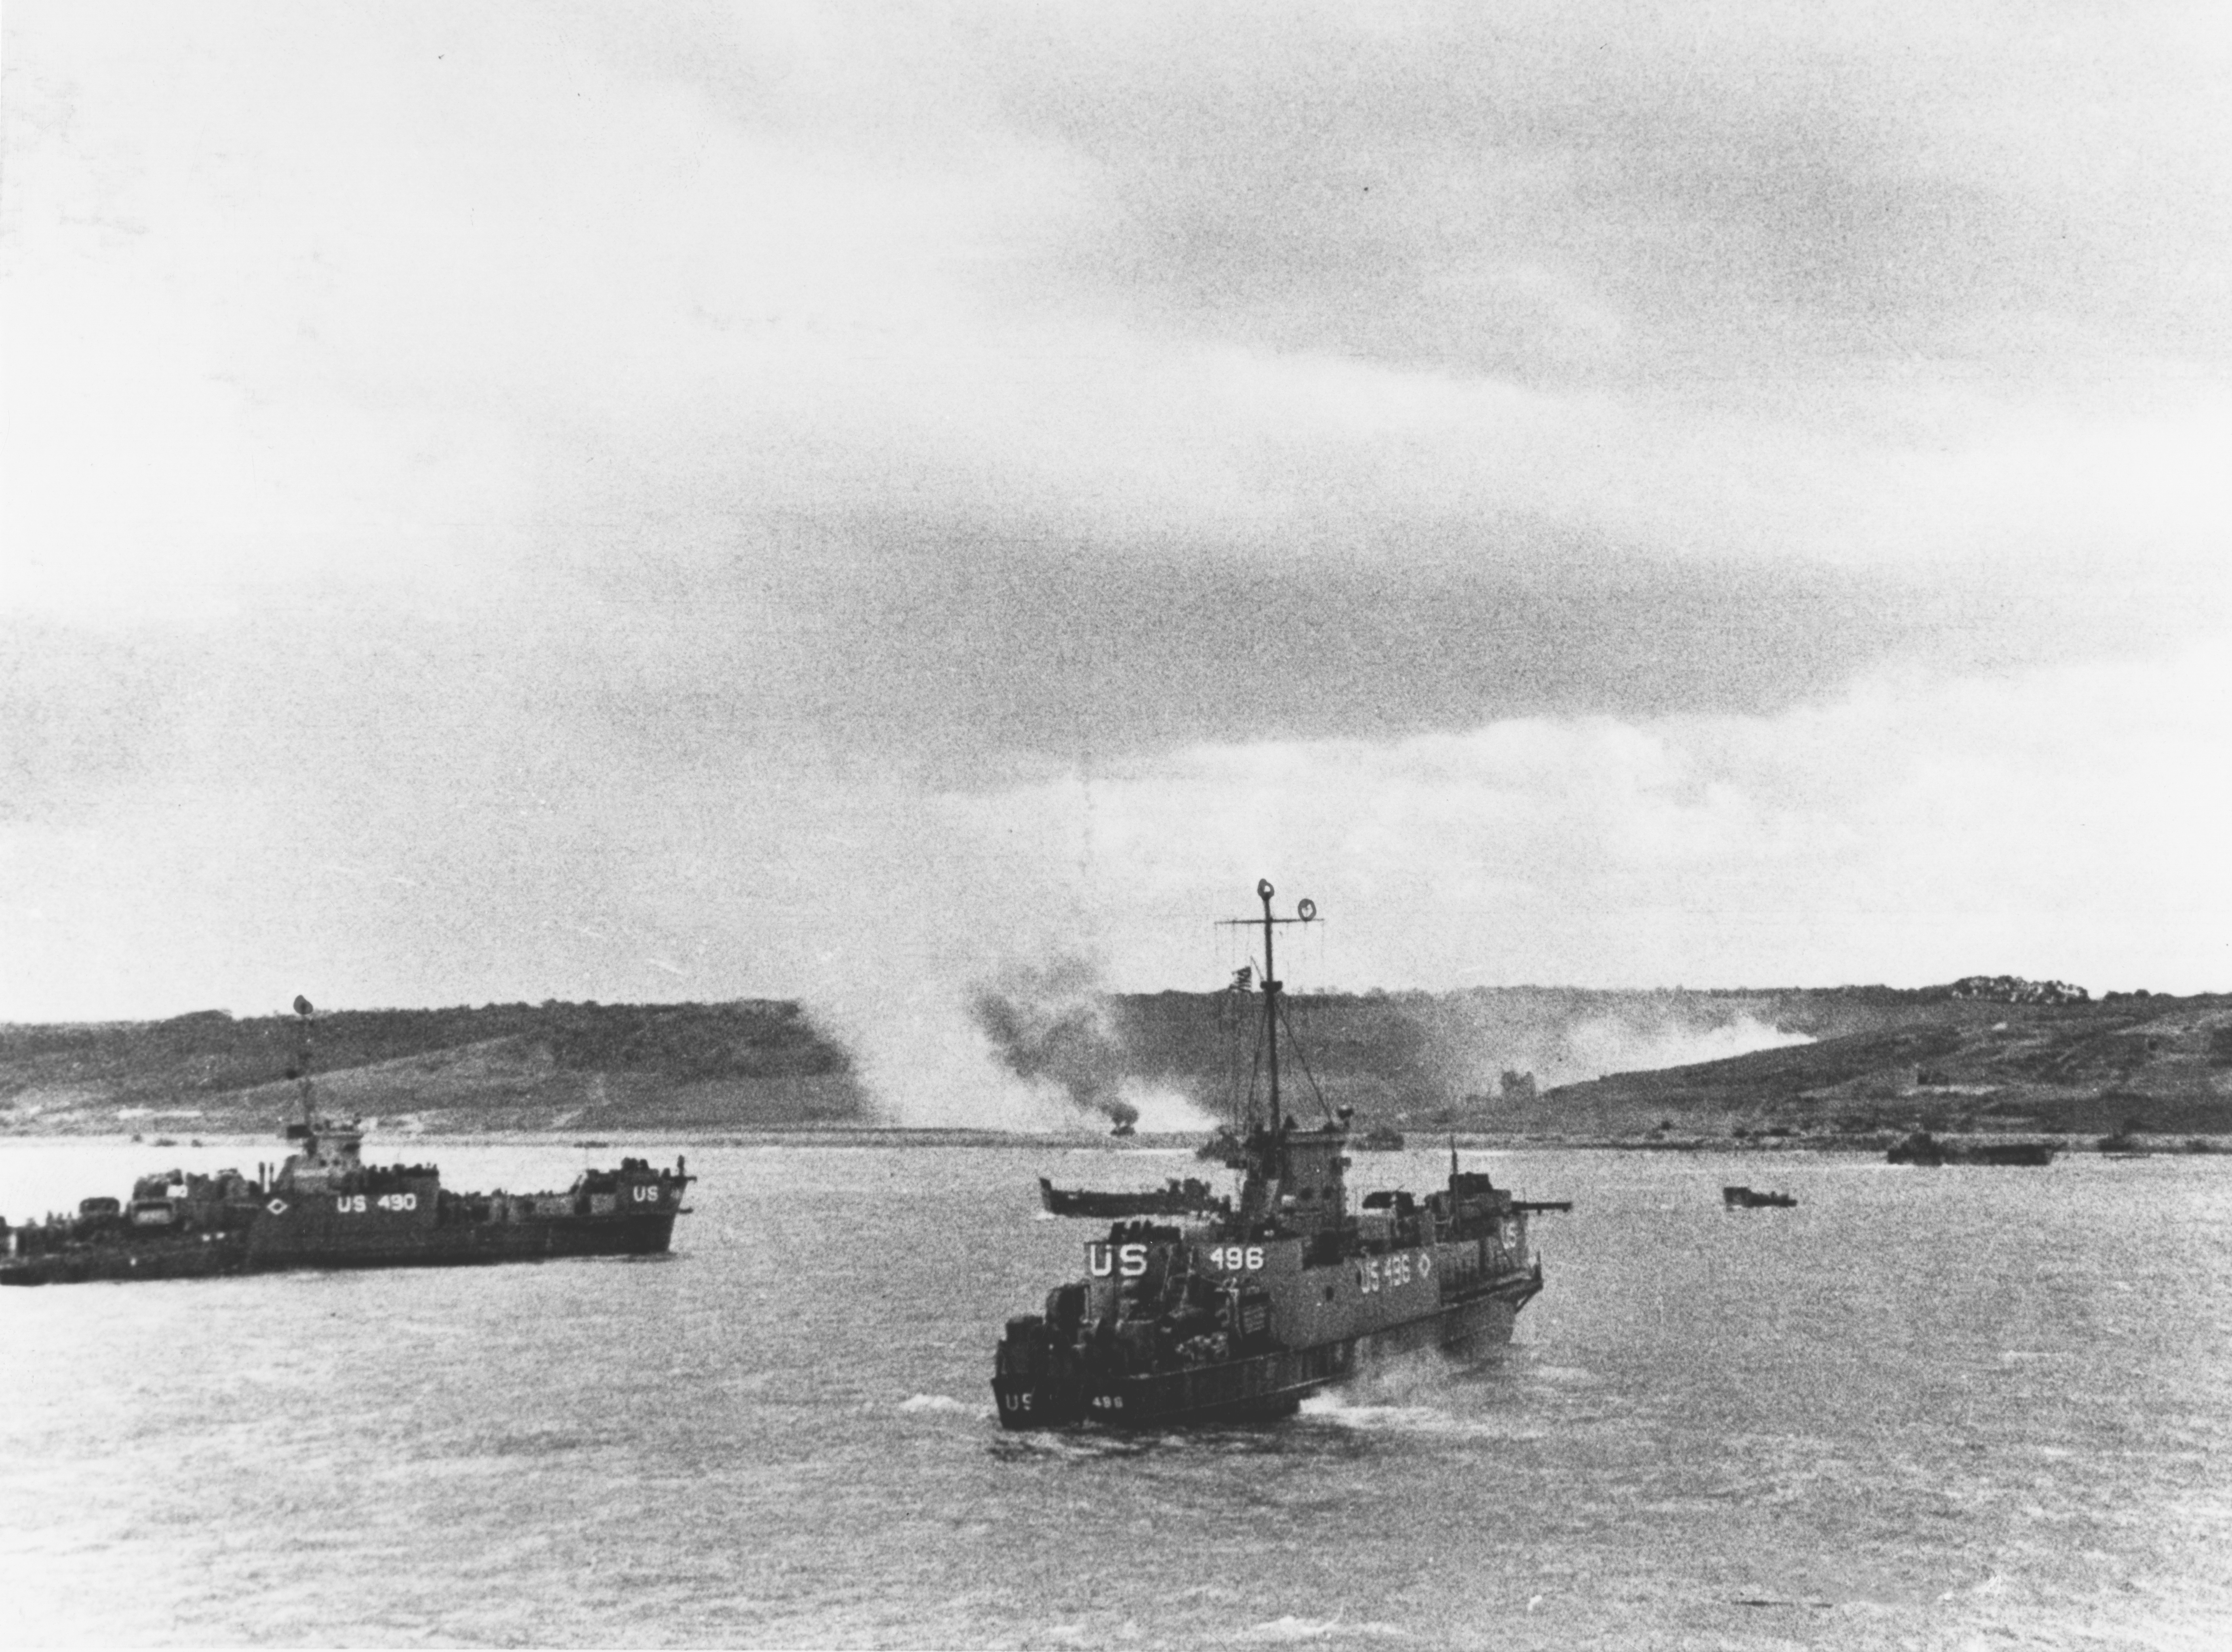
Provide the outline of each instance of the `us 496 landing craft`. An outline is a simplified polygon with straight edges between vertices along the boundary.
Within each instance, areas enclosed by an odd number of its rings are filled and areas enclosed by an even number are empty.
[[[315,1117],[308,1074],[310,1005],[295,999],[302,1031],[302,1119],[284,1132],[297,1148],[276,1171],[250,1178],[230,1169],[212,1176],[172,1172],[140,1179],[129,1203],[111,1197],[84,1200],[76,1215],[11,1229],[0,1221],[0,1285],[161,1278],[302,1268],[366,1268],[479,1264],[567,1256],[646,1254],[666,1252],[691,1178],[680,1159],[672,1171],[626,1157],[616,1170],[586,1170],[566,1193],[465,1194],[444,1190],[434,1166],[366,1166],[359,1127]]]
[[[1301,901],[1295,918],[1274,917],[1268,881],[1258,884],[1263,941],[1259,1068],[1268,1076],[1268,1106],[1259,1109],[1253,1077],[1239,1102],[1232,1160],[1243,1180],[1236,1204],[1191,1226],[1119,1222],[1086,1248],[1086,1277],[1050,1291],[1043,1312],[1010,1318],[996,1350],[993,1385],[1003,1427],[1028,1430],[1095,1421],[1127,1428],[1290,1414],[1307,1394],[1349,1377],[1382,1356],[1426,1348],[1473,1355],[1509,1343],[1520,1310],[1544,1286],[1527,1233],[1529,1213],[1570,1206],[1522,1200],[1451,1161],[1448,1186],[1418,1200],[1408,1192],[1369,1192],[1352,1213],[1346,1190],[1349,1109],[1327,1110],[1324,1124],[1305,1129],[1282,1110],[1279,1074],[1281,988],[1272,966],[1275,927],[1314,919],[1314,903]]]

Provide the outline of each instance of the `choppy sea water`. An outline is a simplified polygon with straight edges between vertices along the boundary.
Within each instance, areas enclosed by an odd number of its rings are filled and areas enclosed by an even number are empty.
[[[1501,1362],[1454,1371],[1431,1356],[1277,1425],[1151,1435],[1003,1436],[989,1405],[989,1354],[1002,1322],[1076,1270],[1090,1224],[1037,1219],[1035,1182],[1145,1186],[1193,1167],[1184,1156],[1112,1150],[690,1147],[699,1183],[672,1258],[417,1272],[288,1276],[0,1292],[0,1642],[892,1646],[2216,1646],[2232,1642],[2232,1159],[2069,1159],[2045,1170],[1893,1167],[1853,1157],[1526,1152],[1467,1155],[1528,1195],[1577,1201],[1536,1226],[1549,1280]],[[16,1219],[170,1163],[253,1162],[258,1150],[18,1142],[0,1147],[0,1210]],[[589,1154],[555,1143],[441,1148],[451,1186],[562,1187]],[[1358,1157],[1365,1185],[1432,1186],[1444,1161],[1424,1153]],[[1724,1180],[1791,1191],[1795,1211],[1724,1212]]]

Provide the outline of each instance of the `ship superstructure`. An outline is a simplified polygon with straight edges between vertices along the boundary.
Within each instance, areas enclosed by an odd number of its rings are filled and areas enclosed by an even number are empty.
[[[1542,1271],[1528,1242],[1529,1213],[1570,1206],[1516,1200],[1483,1173],[1462,1171],[1453,1147],[1448,1184],[1420,1199],[1405,1191],[1370,1191],[1352,1211],[1347,1186],[1350,1110],[1323,1107],[1324,1122],[1305,1128],[1288,1109],[1280,1079],[1281,986],[1274,966],[1276,928],[1314,920],[1314,905],[1302,901],[1292,918],[1275,917],[1268,880],[1257,890],[1263,951],[1258,1060],[1236,1108],[1231,1165],[1241,1173],[1240,1193],[1230,1206],[1190,1226],[1121,1221],[1086,1247],[1086,1277],[1051,1291],[1042,1312],[1011,1318],[996,1351],[993,1384],[1003,1427],[1036,1429],[1093,1419],[1126,1427],[1291,1413],[1305,1396],[1386,1356],[1428,1347],[1471,1354],[1509,1343],[1518,1312],[1543,1286]]]

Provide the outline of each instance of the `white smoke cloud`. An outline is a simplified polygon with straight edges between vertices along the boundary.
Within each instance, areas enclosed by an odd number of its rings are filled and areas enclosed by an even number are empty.
[[[1220,1122],[1184,1094],[1175,1089],[1136,1080],[1127,1080],[1119,1087],[1123,1101],[1136,1112],[1136,1128],[1144,1133],[1197,1132],[1216,1129]]]
[[[958,983],[930,980],[904,989],[898,997],[819,993],[810,1004],[817,1024],[845,1046],[853,1058],[855,1072],[881,1122],[912,1128],[969,1128],[1033,1133],[1075,1132],[1083,1120],[1057,1084],[1021,1079],[1002,1063],[990,1040],[973,1021]]]
[[[1537,1078],[1545,1087],[1620,1072],[1653,1070],[1728,1058],[1756,1050],[1814,1042],[1807,1035],[1781,1031],[1747,1014],[1725,1024],[1703,1027],[1680,1024],[1638,1025],[1612,1016],[1596,1017],[1578,1023],[1566,1031],[1562,1057],[1547,1063],[1547,1070],[1537,1070]]]

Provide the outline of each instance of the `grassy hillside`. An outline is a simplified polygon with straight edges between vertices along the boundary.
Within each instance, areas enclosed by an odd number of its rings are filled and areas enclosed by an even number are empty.
[[[820,1037],[795,1004],[758,1000],[718,1005],[628,1005],[525,1004],[425,1011],[334,1011],[317,1018],[313,1064],[322,1108],[377,1118],[391,1128],[448,1129],[774,1127],[860,1119],[864,1103],[845,1052]],[[213,1011],[155,1023],[0,1027],[0,1128],[21,1131],[263,1132],[295,1112],[297,1027],[291,1017],[240,1019]]]
[[[1859,989],[1622,992],[1538,988],[1298,997],[1289,1005],[1295,1041],[1283,1066],[1288,1096],[1307,1119],[1319,1093],[1368,1122],[1545,1139],[1728,1139],[1733,1135],[1849,1136],[1909,1129],[2106,1132],[2130,1122],[2161,1134],[2232,1133],[2232,998],[2112,995],[2104,1002],[2024,1002],[1866,986]],[[383,1129],[446,1131],[775,1128],[876,1122],[880,1115],[847,1055],[794,1003],[756,1000],[720,1005],[507,1005],[441,1010],[332,1012],[317,1018],[314,1061],[322,1106],[379,1120]],[[294,1020],[205,1012],[158,1023],[0,1027],[0,1133],[262,1134],[293,1113]],[[1170,992],[1093,999],[1087,1031],[1074,1013],[1008,1023],[1044,1026],[1048,1050],[1009,1049],[1021,1070],[1087,1073],[1096,1095],[1141,1083],[1178,1091],[1218,1115],[1250,1070],[1256,999]]]
[[[1621,1073],[1547,1091],[1510,1128],[1635,1136],[1667,1122],[1671,1134],[1865,1134],[1924,1128],[1937,1131],[2108,1133],[2124,1127],[2163,1135],[2232,1133],[2232,996],[2158,997],[2114,994],[2102,1003],[2041,1005],[1950,1001],[1904,1024],[1669,1070]]]

